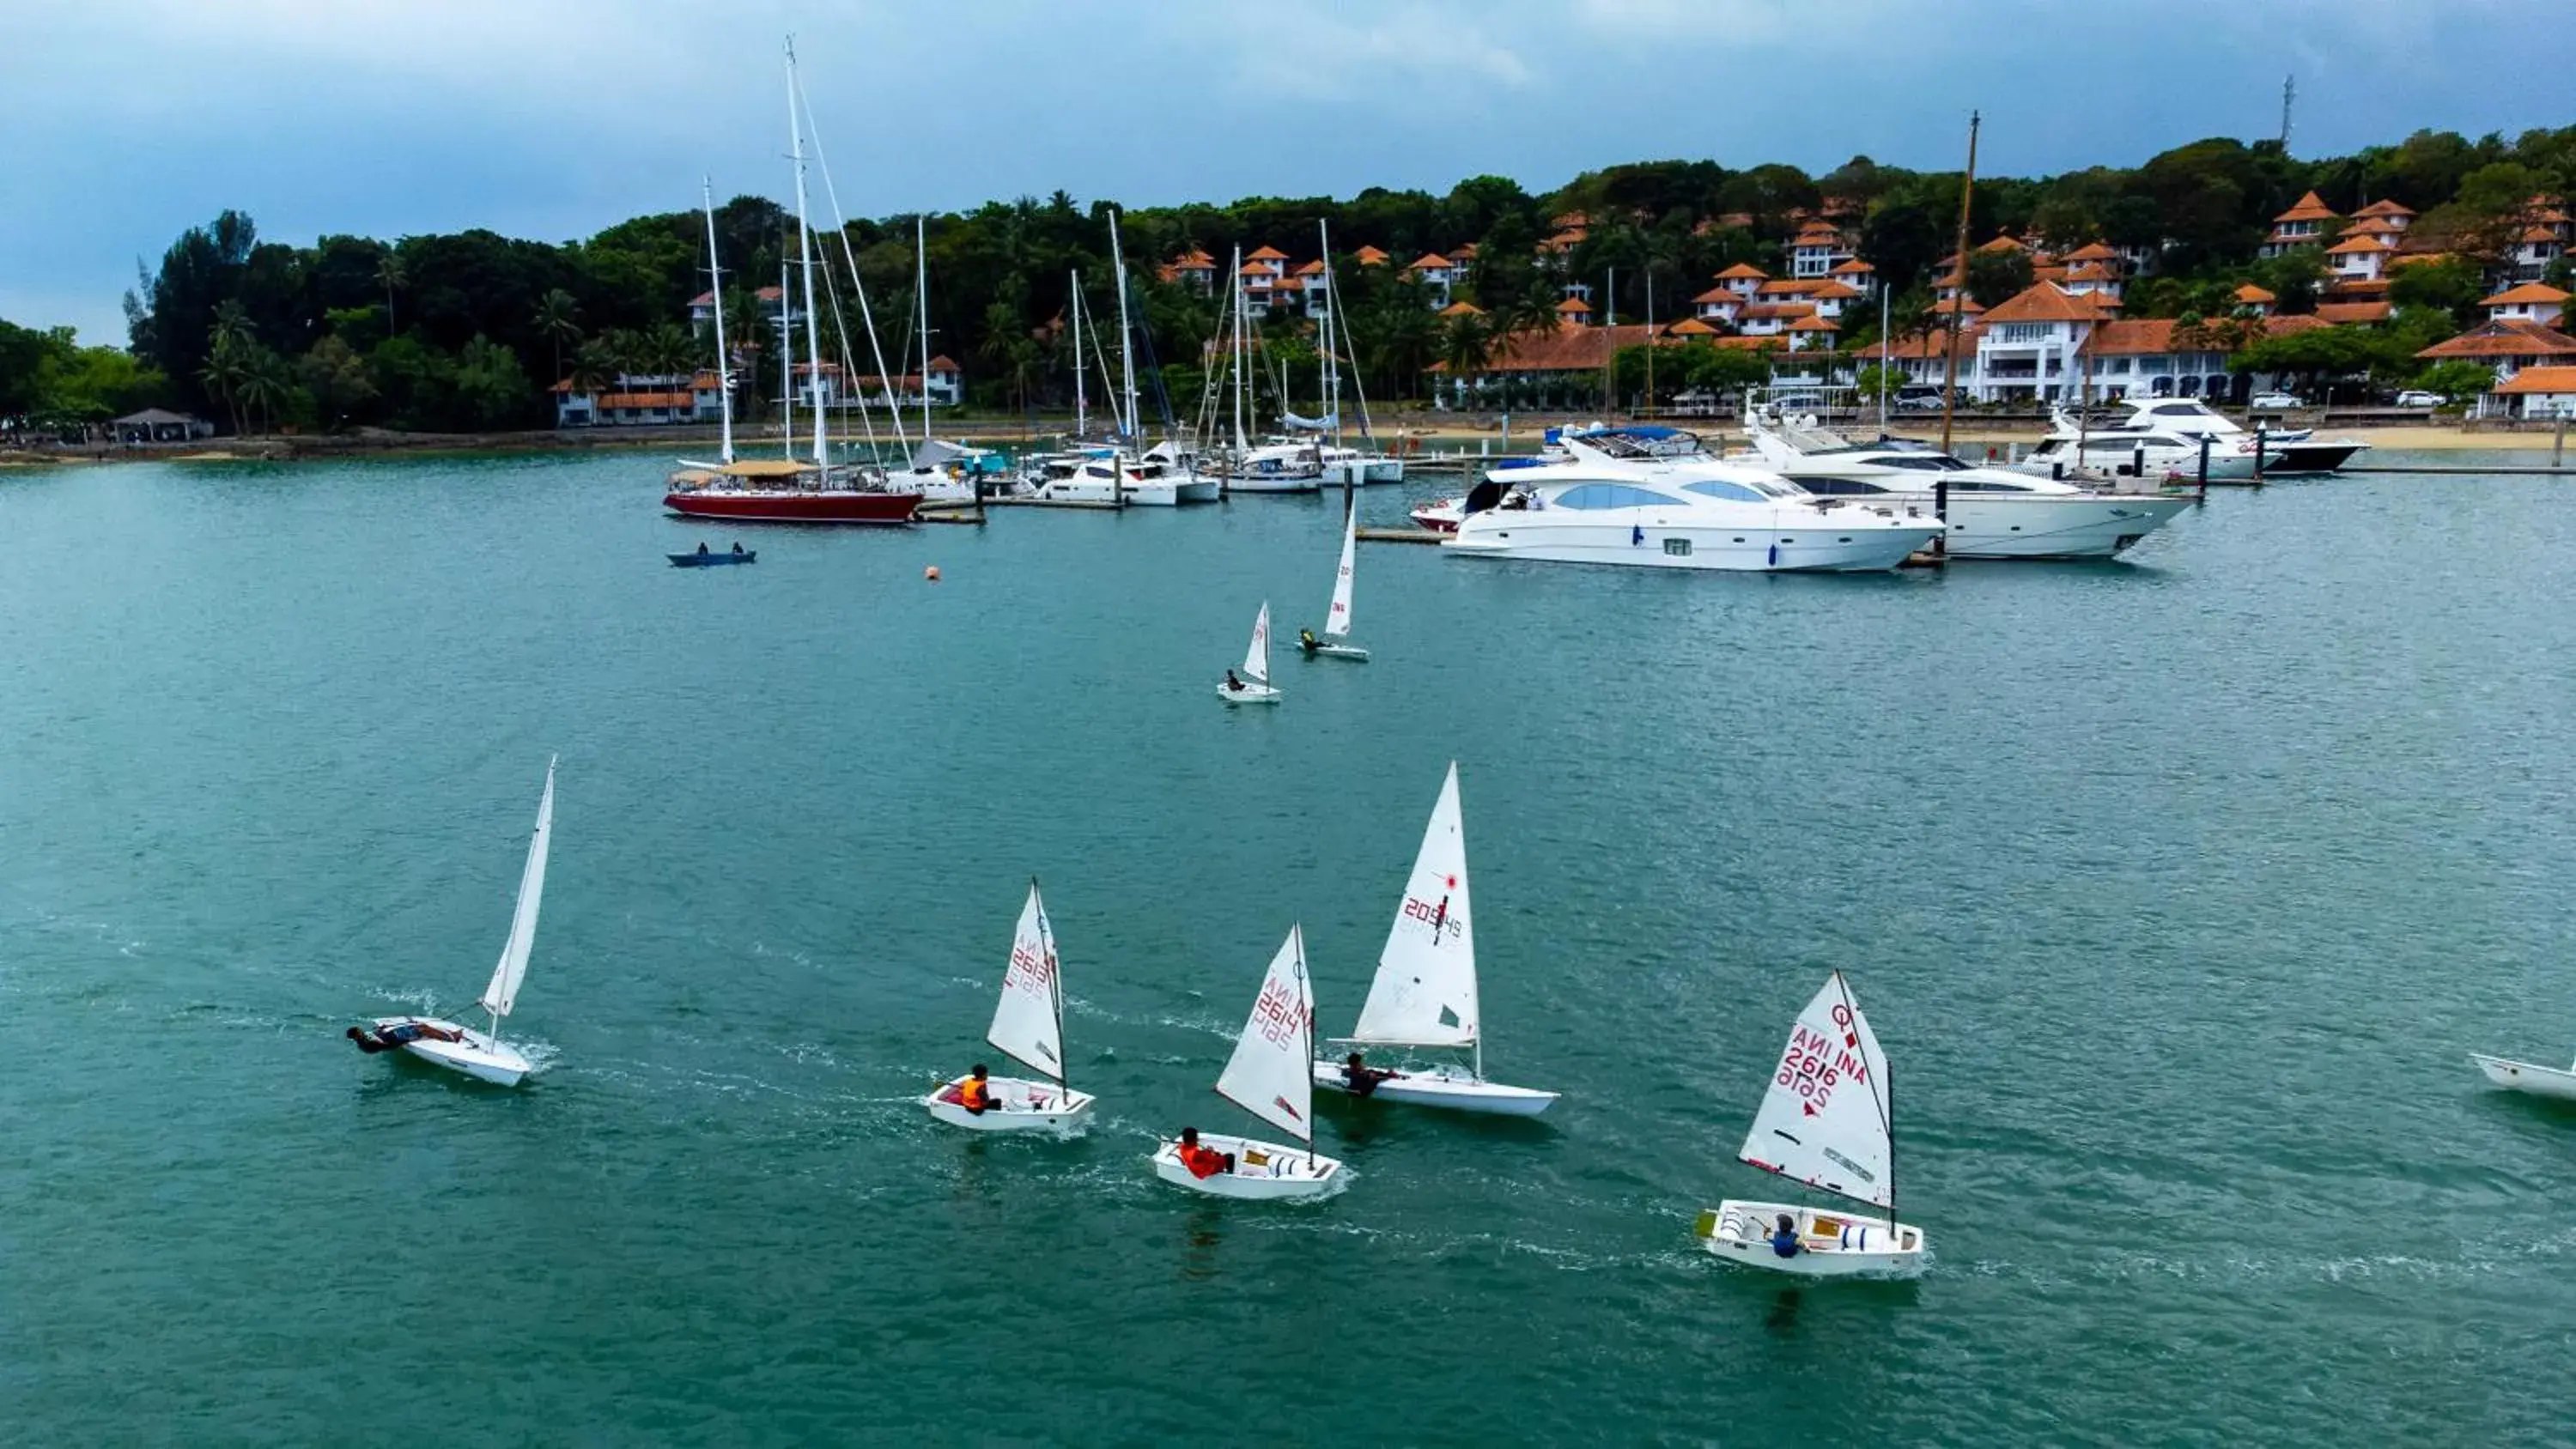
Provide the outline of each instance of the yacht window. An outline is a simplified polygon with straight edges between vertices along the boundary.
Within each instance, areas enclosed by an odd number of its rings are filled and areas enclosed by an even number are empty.
[[[2020,485],[1989,480],[1963,480],[1952,481],[1949,486],[1953,492],[2025,493],[2032,490]]]
[[[1764,495],[1753,487],[1729,481],[1707,480],[1683,485],[1684,491],[1702,496],[1733,501],[1759,503],[1764,501]]]
[[[1591,483],[1567,489],[1553,500],[1552,506],[1582,510],[1670,506],[1677,501],[1649,490],[1616,483]]]
[[[1827,478],[1800,479],[1807,492],[1820,495],[1847,496],[1876,495],[1887,491],[1877,485],[1853,479]]]

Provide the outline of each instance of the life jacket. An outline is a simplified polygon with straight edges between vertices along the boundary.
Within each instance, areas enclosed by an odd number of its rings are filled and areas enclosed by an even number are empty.
[[[968,1076],[960,1085],[960,1102],[967,1110],[977,1112],[989,1109],[993,1104],[988,1085]]]
[[[1185,1145],[1178,1149],[1179,1160],[1196,1178],[1205,1179],[1223,1170],[1224,1166],[1223,1155],[1203,1145]]]

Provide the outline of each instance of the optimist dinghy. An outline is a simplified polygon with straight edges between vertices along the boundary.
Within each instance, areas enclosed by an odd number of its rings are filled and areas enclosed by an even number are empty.
[[[1347,643],[1351,631],[1355,554],[1356,507],[1346,512],[1346,531],[1322,640],[1316,641],[1310,636],[1300,642],[1308,654],[1364,662],[1370,657],[1367,649]]]
[[[1272,704],[1278,702],[1281,693],[1270,684],[1269,653],[1270,613],[1265,600],[1259,611],[1239,678],[1231,675],[1217,686],[1218,696],[1229,704]]]
[[[2475,1053],[2470,1053],[2470,1059],[2490,1081],[2498,1086],[2536,1096],[2576,1101],[2576,1070],[2563,1070]]]
[[[1016,933],[998,1005],[986,1041],[1001,1051],[1047,1075],[1045,1081],[989,1076],[983,1084],[992,1104],[979,1113],[965,1105],[969,1076],[955,1078],[921,1100],[934,1119],[953,1126],[978,1131],[1050,1130],[1067,1133],[1084,1124],[1097,1098],[1068,1088],[1062,1057],[1062,999],[1059,963],[1037,883],[1034,878]]]
[[[1302,929],[1294,926],[1267,970],[1261,991],[1215,1091],[1252,1115],[1296,1136],[1301,1145],[1293,1147],[1235,1135],[1191,1133],[1196,1142],[1163,1141],[1152,1159],[1161,1180],[1212,1196],[1254,1200],[1314,1199],[1339,1190],[1350,1174],[1341,1161],[1315,1153],[1313,1146],[1311,1081],[1306,1069],[1313,1043],[1313,1000],[1302,945]]]
[[[1693,1231],[1709,1252],[1738,1265],[1812,1277],[1903,1277],[1920,1272],[1926,1245],[1921,1230],[1895,1220],[1892,1096],[1885,1058],[1838,970],[1799,1016],[1740,1154],[1743,1162],[1818,1190],[1886,1211],[1880,1218],[1789,1203],[1729,1199],[1699,1214]]]
[[[366,1026],[351,1026],[346,1033],[367,1054],[399,1049],[430,1063],[497,1085],[514,1086],[533,1068],[525,1056],[499,1039],[499,1021],[511,1012],[528,964],[539,913],[549,849],[554,796],[555,763],[551,758],[510,930],[495,971],[479,1003],[492,1015],[488,1032],[439,1019],[410,1016],[378,1018]]]
[[[1451,762],[1353,1035],[1342,1040],[1358,1046],[1463,1049],[1473,1052],[1472,1065],[1442,1064],[1429,1068],[1363,1069],[1357,1077],[1347,1064],[1317,1060],[1310,1066],[1316,1085],[1382,1100],[1489,1114],[1528,1116],[1542,1112],[1558,1098],[1556,1093],[1489,1082],[1482,1074],[1480,1009],[1469,889],[1456,764]]]

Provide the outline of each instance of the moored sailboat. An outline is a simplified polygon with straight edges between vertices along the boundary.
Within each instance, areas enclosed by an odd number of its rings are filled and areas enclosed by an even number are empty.
[[[1001,992],[986,1040],[1005,1054],[1045,1074],[1045,1080],[966,1075],[947,1082],[921,1100],[933,1118],[950,1125],[977,1131],[1070,1130],[1085,1122],[1096,1098],[1069,1088],[1063,1059],[1062,994],[1059,961],[1037,882],[1033,879],[1016,932]]]
[[[1265,600],[1258,612],[1240,677],[1232,670],[1217,687],[1218,696],[1230,704],[1269,704],[1278,702],[1281,693],[1270,683],[1269,654],[1270,618],[1268,606]]]
[[[531,956],[547,865],[553,812],[555,761],[550,761],[510,928],[498,964],[479,1002],[490,1015],[489,1029],[481,1031],[439,1018],[404,1016],[376,1018],[365,1027],[350,1027],[346,1034],[367,1054],[398,1049],[438,1066],[502,1086],[515,1086],[533,1067],[524,1054],[500,1040],[499,1021],[511,1013]]]
[[[1885,1211],[1882,1218],[1792,1203],[1729,1199],[1699,1215],[1693,1230],[1708,1251],[1729,1262],[1803,1276],[1907,1276],[1920,1271],[1927,1244],[1920,1228],[1896,1221],[1891,1089],[1886,1060],[1838,970],[1800,1014],[1740,1153],[1741,1161],[1811,1188]]]
[[[1354,1045],[1469,1051],[1470,1064],[1444,1063],[1429,1067],[1367,1068],[1356,1056],[1349,1062],[1313,1061],[1310,1069],[1316,1085],[1384,1100],[1487,1114],[1529,1116],[1545,1111],[1559,1094],[1487,1081],[1483,1075],[1481,1017],[1471,908],[1457,770],[1453,761],[1443,782],[1354,1033],[1342,1040]]]
[[[1261,991],[1215,1091],[1255,1117],[1296,1136],[1300,1145],[1293,1147],[1235,1135],[1185,1131],[1180,1138],[1161,1142],[1152,1160],[1161,1180],[1214,1196],[1262,1200],[1315,1198],[1337,1190],[1350,1175],[1341,1161],[1314,1152],[1311,1085],[1306,1068],[1312,1050],[1314,1003],[1303,951],[1301,928],[1294,925],[1266,971]]]

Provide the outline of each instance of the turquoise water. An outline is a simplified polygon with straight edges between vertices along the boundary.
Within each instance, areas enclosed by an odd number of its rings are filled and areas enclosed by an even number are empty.
[[[31,1442],[339,1442],[430,1406],[457,1442],[2557,1443],[2576,1395],[2576,1117],[2485,1090],[2465,1050],[2562,1061],[2575,1045],[2572,517],[2556,480],[2360,477],[2217,496],[2114,567],[1996,566],[1877,578],[1696,577],[1455,561],[1427,548],[1364,547],[1357,610],[1368,666],[1281,659],[1282,708],[1228,712],[1209,693],[1267,596],[1284,637],[1322,616],[1338,528],[1321,500],[1255,499],[1187,512],[1001,512],[986,529],[744,533],[754,569],[674,571],[660,554],[736,536],[659,518],[655,461],[587,458],[314,466],[154,466],[0,475],[0,1121],[0,1438]],[[1208,1091],[1278,939],[1302,920],[1327,1030],[1353,1019],[1445,762],[1460,761],[1494,1075],[1568,1094],[1536,1125],[1328,1104],[1322,1141],[1358,1174],[1341,1198],[1305,1209],[1209,1204],[1151,1179],[1154,1132],[1251,1123]],[[1936,1251],[1918,1284],[1797,1288],[1718,1266],[1688,1236],[1697,1208],[1772,1185],[1732,1157],[1792,1016],[1831,967],[1847,970],[1894,1064],[1904,1206]],[[929,1124],[913,1097],[974,1058],[1029,875],[1043,878],[1067,973],[1072,1079],[1103,1102],[1078,1143],[972,1141]],[[506,1093],[352,1051],[340,1028],[390,1010],[466,1011],[492,969],[548,753],[563,757],[547,913],[511,1032],[545,1068]]]

